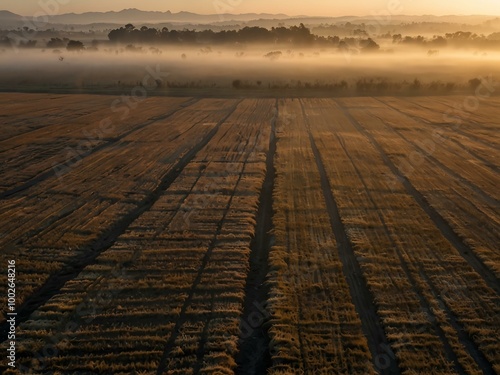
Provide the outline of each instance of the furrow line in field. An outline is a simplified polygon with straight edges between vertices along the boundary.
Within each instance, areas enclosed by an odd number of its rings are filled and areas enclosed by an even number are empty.
[[[425,150],[420,146],[410,140],[405,136],[397,129],[387,124],[385,120],[378,116],[374,114],[374,116],[380,120],[386,127],[395,133],[406,142],[406,143],[420,151],[424,156],[430,160],[447,174],[464,185],[471,190],[472,193],[477,196],[488,204],[493,207],[499,207],[499,201],[491,196],[485,192],[480,188],[473,183],[464,178],[448,167],[442,163],[437,159],[430,153]]]
[[[492,164],[492,162],[486,159],[480,155],[476,152],[470,149],[465,146],[460,142],[455,139],[451,138],[447,138],[447,140],[449,140],[469,154],[483,163],[486,167],[490,169],[494,172],[498,174],[500,174],[500,167],[496,165]]]
[[[337,134],[337,137],[342,148],[351,161],[353,167],[364,188],[371,203],[376,209],[377,215],[392,246],[395,250],[401,265],[422,307],[427,313],[434,329],[442,343],[448,357],[454,364],[456,370],[461,374],[466,374],[451,346],[443,330],[437,322],[436,317],[430,305],[423,295],[414,278],[409,267],[408,263],[405,259],[401,251],[405,251],[401,247],[397,245],[380,209],[373,198],[372,194],[360,172],[341,138]]]
[[[52,100],[64,99],[64,105],[60,103],[52,105],[48,105],[40,109],[36,102],[38,101],[46,104],[47,100],[45,95],[36,94],[38,99],[29,98],[30,105],[34,105],[35,109],[29,112],[28,116],[24,117],[24,122],[36,120],[40,119],[41,115],[47,117],[52,116],[56,116],[61,120],[67,121],[72,119],[77,112],[82,110],[82,107],[74,107],[75,103],[84,107],[95,106],[99,108],[105,109],[107,107],[102,105],[102,98],[93,95],[83,100],[81,96],[63,96],[49,99]],[[12,135],[1,134],[0,145],[4,142],[11,143],[12,140],[19,137],[21,138],[32,133],[51,126],[56,124],[44,124],[42,120],[42,124],[38,123],[32,128],[29,127],[23,131],[21,127],[20,132]],[[6,102],[0,104],[5,107],[12,108],[11,103],[4,103]],[[5,116],[8,120],[12,115],[12,112]],[[15,125],[11,122],[7,124],[7,128]],[[26,111],[23,108],[22,115],[27,115]],[[62,106],[66,107],[62,110]],[[110,109],[108,104],[107,109]]]
[[[206,166],[205,164],[205,168],[201,168],[198,170],[198,174],[196,178],[192,183],[189,189],[183,196],[182,200],[180,200],[177,207],[177,211],[181,210],[183,206],[188,198],[193,192],[194,188],[196,187],[200,180],[205,174],[206,168],[210,163],[208,161]],[[138,248],[140,249],[135,250],[133,258],[132,257],[131,263],[140,258],[142,254],[143,248]],[[175,219],[172,217],[167,224],[168,225]],[[157,229],[156,235],[159,235],[161,230]],[[230,131],[227,129],[224,135]],[[164,189],[167,190],[168,188]]]
[[[303,304],[301,294],[297,292],[296,297],[297,297],[298,315],[300,320],[297,325],[298,333],[298,338],[300,351],[301,363],[304,369],[304,373],[307,374],[312,373],[309,369],[308,360],[308,356],[306,355],[304,337],[304,333],[300,321],[304,321]]]
[[[145,128],[159,121],[167,119],[176,113],[194,104],[200,100],[199,98],[194,98],[182,104],[164,115],[158,116],[138,125],[116,137],[108,140],[104,143],[92,148],[84,153],[79,154],[80,162],[85,158],[111,146],[137,131]],[[68,172],[72,168],[64,168],[65,163],[60,163],[47,169],[35,177],[25,182],[20,185],[0,193],[0,199],[4,199],[27,189],[39,183],[57,175],[61,176]]]
[[[271,123],[271,134],[269,142],[269,149],[266,159],[266,174],[260,194],[255,235],[251,243],[250,264],[250,270],[246,281],[244,307],[241,322],[247,324],[251,321],[251,316],[259,316],[262,323],[255,327],[251,326],[252,330],[246,337],[240,338],[238,355],[236,359],[238,366],[235,374],[242,375],[265,374],[271,365],[271,357],[269,351],[269,345],[270,341],[267,324],[269,316],[262,311],[269,297],[269,285],[265,282],[269,268],[268,259],[273,237],[271,233],[273,226],[272,220],[273,212],[273,194],[276,172],[274,164],[274,159],[276,151],[276,123],[278,116],[278,100],[275,105],[276,110],[275,115]]]
[[[396,166],[385,152],[383,148],[369,131],[368,131],[355,119],[345,106],[337,102],[345,115],[351,122],[359,132],[369,139],[370,143],[377,149],[385,163],[391,171],[398,179],[402,183],[406,190],[426,213],[447,240],[456,248],[459,253],[484,280],[488,286],[494,290],[498,294],[500,294],[500,287],[498,279],[492,271],[488,268],[468,245],[462,241],[458,234],[453,229],[451,226],[435,208],[430,205],[421,192],[416,189],[411,182]]]
[[[442,125],[446,126],[445,131],[450,131],[450,123],[446,123],[443,117],[443,123],[433,123],[424,118],[414,115],[410,114],[391,104],[378,98],[374,97],[372,98],[377,101],[395,111],[414,120],[425,123],[431,125]],[[490,149],[492,148],[492,144],[487,142],[486,141],[460,129],[460,126],[454,125],[452,131],[470,139]],[[413,102],[411,102],[427,111],[431,111],[435,113],[442,114],[442,112],[421,105]],[[481,126],[482,124],[478,122],[468,119],[467,121],[476,125]],[[451,110],[453,108],[448,106]]]
[[[191,161],[201,149],[205,147],[218,131],[221,126],[231,115],[236,110],[241,100],[232,106],[228,113],[191,149],[190,149],[162,179],[156,188],[131,212],[120,220],[111,228],[94,242],[90,247],[89,251],[83,255],[75,258],[70,262],[61,270],[51,275],[44,285],[28,298],[19,308],[16,323],[18,325],[27,320],[32,313],[55,295],[58,294],[65,283],[73,279],[87,266],[93,263],[98,256],[113,245],[120,235],[124,233],[131,224],[143,213],[149,210],[160,197],[162,193],[175,181],[182,171]],[[5,320],[0,326],[0,342],[6,341],[7,336],[8,325]]]
[[[210,323],[213,319],[215,314],[214,313],[214,305],[215,295],[213,291],[211,294],[210,311],[209,315],[205,320],[203,329],[196,353],[196,358],[197,358],[195,366],[193,368],[193,375],[198,375],[203,366],[203,359],[205,352],[204,348],[209,339],[210,333],[209,334]]]
[[[310,125],[302,100],[301,102],[302,112],[304,117],[311,146],[320,176],[323,193],[330,219],[331,226],[337,242],[337,247],[342,264],[343,272],[348,283],[354,305],[361,321],[363,331],[368,341],[368,345],[374,361],[377,356],[386,352],[382,350],[383,347],[388,348],[390,345],[374,304],[374,297],[363,275],[362,271],[344,227],[336,201],[332,191],[325,167],[319,150],[310,129]],[[399,374],[400,370],[395,360],[391,361],[387,369],[380,369],[380,374]]]
[[[454,329],[460,342],[466,349],[482,370],[484,374],[494,374],[493,366],[486,358],[480,349],[458,321],[457,320],[453,313],[447,305],[439,296],[439,292],[438,290],[432,281],[426,274],[422,266],[419,266],[420,275],[430,288],[435,299],[439,301],[440,306],[444,311],[451,325]]]
[[[203,258],[195,279],[192,284],[187,296],[183,304],[178,317],[168,339],[165,344],[162,356],[161,356],[157,370],[157,375],[163,374],[167,369],[169,355],[174,347],[182,326],[183,326],[186,321],[187,310],[192,303],[196,290],[200,284],[206,268],[211,258],[213,251],[216,247],[218,238],[222,232],[222,228],[231,207],[231,205],[246,169],[248,157],[247,158],[233,190],[230,198],[224,210],[224,214],[217,224],[216,231],[213,236]],[[236,107],[241,101],[239,101],[234,108],[235,110]],[[247,146],[249,141],[248,139],[247,139]],[[231,112],[226,118],[230,116]]]
[[[448,134],[443,137],[452,142],[474,157],[483,162],[486,167],[490,169],[496,173],[499,173],[500,167],[492,163],[492,161],[487,159],[483,157],[473,150],[457,140],[451,137],[450,138],[450,134]],[[456,133],[472,141],[487,147],[489,148],[493,145],[485,141],[463,131],[457,126],[453,126],[452,132],[450,132],[449,124],[445,123],[442,129],[448,133]],[[411,104],[419,107],[426,111],[431,111],[435,113],[442,113],[437,111],[431,107],[427,107],[419,103],[412,101]],[[416,120],[420,120],[428,123],[424,118],[404,113],[399,110],[400,113],[411,117]],[[379,99],[374,98],[385,105],[389,105]],[[442,125],[440,124],[435,124],[429,123],[430,125]],[[474,123],[477,125],[481,125],[480,123]]]

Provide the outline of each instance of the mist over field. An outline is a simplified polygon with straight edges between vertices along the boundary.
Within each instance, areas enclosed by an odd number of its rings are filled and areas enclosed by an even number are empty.
[[[163,75],[160,80],[163,87],[197,87],[230,88],[239,80],[239,85],[258,89],[278,87],[295,87],[347,83],[350,87],[363,80],[399,84],[406,82],[410,83],[417,79],[423,84],[439,84],[466,87],[471,79],[490,75],[497,76],[500,72],[500,52],[483,52],[475,50],[446,50],[431,54],[418,48],[401,48],[396,51],[372,53],[349,53],[330,48],[282,48],[278,46],[220,47],[169,47],[134,47],[134,52],[128,47],[111,47],[96,51],[69,52],[65,50],[37,49],[31,50],[5,51],[0,54],[0,87],[66,87],[70,88],[130,86],[135,85],[144,78],[147,68],[160,68]]]
[[[500,375],[500,53],[500,7],[495,0],[372,0],[287,2],[287,8],[325,14],[320,17],[283,15],[284,2],[223,0],[202,3],[235,13],[200,14],[188,12],[195,2],[143,0],[146,11],[131,9],[115,10],[111,4],[130,4],[131,0],[21,0],[4,0],[12,9],[0,12],[0,271],[0,374],[73,374],[311,375],[329,374],[404,375],[411,374]],[[41,6],[47,13],[44,21],[12,13]],[[482,10],[468,15],[441,16],[445,10]],[[166,4],[189,7],[177,13],[165,10]],[[404,9],[411,15],[396,15],[393,10]],[[432,15],[413,16],[420,8]]]
[[[447,16],[329,17],[304,17],[291,18],[285,15],[223,15],[224,22],[214,15],[198,17],[194,14],[151,13],[130,9],[119,12],[66,15],[49,18],[51,22],[65,22],[69,24],[47,24],[53,28],[40,29],[29,26],[0,30],[0,90],[83,89],[89,91],[122,90],[140,83],[149,67],[161,68],[162,76],[155,82],[163,93],[171,89],[250,90],[326,90],[335,95],[347,95],[384,93],[403,94],[441,94],[474,90],[481,77],[498,75],[500,71],[500,18],[491,16]],[[4,19],[19,23],[19,16],[4,11]],[[177,23],[144,24],[147,19],[151,21],[170,20]],[[101,22],[122,22],[142,19],[142,23],[113,24]],[[93,19],[102,23],[83,24]]]

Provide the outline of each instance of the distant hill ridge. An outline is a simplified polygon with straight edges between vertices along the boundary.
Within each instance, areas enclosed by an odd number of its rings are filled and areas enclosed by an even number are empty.
[[[250,13],[240,14],[211,14],[207,15],[188,12],[183,11],[178,13],[154,11],[143,11],[133,8],[119,11],[97,12],[88,12],[79,14],[75,13],[71,13],[49,16],[50,23],[69,24],[88,24],[100,22],[105,23],[122,23],[135,22],[139,23],[144,22],[150,23],[153,22],[186,22],[209,23],[218,22],[223,20],[242,21],[248,21],[258,19],[285,19],[290,17],[285,14]],[[23,17],[8,11],[0,11],[0,22],[3,19],[22,19]]]
[[[101,23],[123,25],[129,23],[146,24],[170,22],[174,23],[213,24],[233,22],[248,22],[258,20],[292,20],[299,22],[319,24],[320,23],[343,23],[347,22],[366,23],[378,22],[383,23],[428,22],[439,22],[473,24],[479,24],[495,18],[495,16],[477,15],[460,16],[454,15],[440,16],[424,15],[420,16],[396,15],[388,17],[364,16],[340,16],[336,17],[292,16],[284,14],[255,13],[235,14],[200,14],[182,11],[177,13],[156,11],[145,11],[132,8],[119,11],[99,12],[88,12],[79,14],[71,13],[49,16],[49,23],[54,24],[83,25]],[[31,18],[28,16],[24,17],[6,10],[0,10],[0,28]]]

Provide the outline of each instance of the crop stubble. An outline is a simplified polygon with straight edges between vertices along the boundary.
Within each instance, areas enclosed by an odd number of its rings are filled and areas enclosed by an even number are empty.
[[[51,166],[65,163],[68,149],[73,148],[110,113],[109,100],[99,96],[69,95],[2,94],[0,151],[2,174],[0,210],[2,260],[15,257],[18,271],[19,365],[34,368],[33,353],[46,351],[39,371],[183,374],[247,373],[268,368],[270,374],[393,373],[479,374],[500,373],[499,302],[498,129],[499,100],[485,101],[480,111],[463,113],[465,120],[459,127],[443,121],[443,114],[466,98],[377,98],[256,100],[150,98],[141,103],[58,178]],[[253,359],[247,355],[256,335],[240,336],[243,321],[260,312],[252,306],[258,301],[264,317],[258,328],[260,354]],[[262,212],[272,213],[272,235],[259,233],[257,242],[253,241],[256,228],[269,230]],[[264,278],[256,266],[267,260],[267,286],[256,285]],[[30,100],[31,113],[24,112],[20,100]],[[275,185],[272,200],[261,194]]]

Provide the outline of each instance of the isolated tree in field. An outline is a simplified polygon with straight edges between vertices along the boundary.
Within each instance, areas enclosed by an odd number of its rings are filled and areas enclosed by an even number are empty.
[[[242,84],[241,80],[237,79],[238,80],[233,80],[232,84],[233,88],[238,89],[240,89],[242,85]]]
[[[68,43],[67,47],[66,47],[68,51],[80,51],[85,49],[84,45],[82,42],[78,41],[70,40]]]
[[[282,56],[282,52],[280,51],[273,51],[268,53],[263,57],[269,58],[271,60],[275,60]]]
[[[468,81],[468,82],[471,89],[476,90],[482,83],[482,81],[478,78],[474,78]]]

